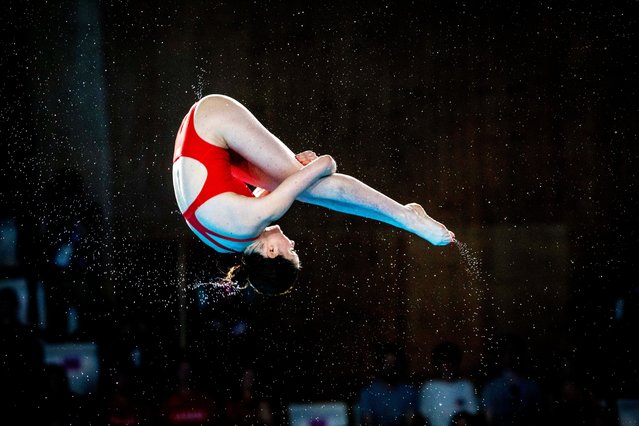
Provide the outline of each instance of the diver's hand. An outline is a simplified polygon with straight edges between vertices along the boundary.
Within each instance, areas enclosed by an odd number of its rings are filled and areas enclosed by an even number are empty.
[[[295,157],[299,163],[305,166],[306,165],[318,158],[317,154],[310,150],[308,150],[301,153],[295,155]]]
[[[306,166],[304,167],[321,167],[324,171],[323,176],[327,176],[335,173],[337,166],[335,161],[332,156],[324,154],[318,157]]]

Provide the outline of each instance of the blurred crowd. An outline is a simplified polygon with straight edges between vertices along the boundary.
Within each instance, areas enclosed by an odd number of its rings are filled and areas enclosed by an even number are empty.
[[[458,344],[448,341],[443,341],[435,346],[431,353],[432,375],[416,383],[406,377],[406,361],[402,350],[394,345],[386,345],[380,352],[378,377],[360,393],[356,410],[358,414],[357,425],[417,425],[440,426],[545,425],[618,425],[617,418],[611,405],[568,370],[543,382],[533,377],[528,366],[531,356],[524,339],[516,335],[503,335],[498,343],[497,356],[492,371],[473,377],[460,373],[463,351]]]
[[[249,363],[235,364],[237,368],[228,380],[212,379],[213,375],[204,369],[203,355],[180,353],[168,364],[153,367],[142,361],[145,357],[144,349],[116,336],[113,342],[118,348],[109,348],[111,353],[123,353],[122,359],[113,361],[103,367],[96,388],[82,394],[72,391],[66,364],[45,363],[41,337],[36,328],[26,326],[18,319],[18,295],[8,287],[0,291],[0,342],[2,349],[0,368],[1,424],[86,425],[269,425],[288,424],[286,405],[294,402],[274,398],[256,366]],[[375,349],[374,377],[368,383],[363,380],[359,389],[350,401],[344,401],[350,409],[348,423],[355,425],[422,425],[437,426],[460,425],[618,425],[615,408],[566,369],[542,383],[529,373],[530,352],[521,336],[503,336],[498,343],[498,359],[493,370],[480,376],[463,375],[461,371],[464,350],[460,345],[447,341],[436,344],[430,355],[432,374],[418,379],[409,375],[409,361],[400,345],[389,343]],[[318,420],[314,425],[329,424]],[[130,329],[121,336],[131,335]]]

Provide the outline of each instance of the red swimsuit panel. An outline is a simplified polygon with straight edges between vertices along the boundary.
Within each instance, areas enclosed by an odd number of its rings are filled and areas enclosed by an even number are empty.
[[[231,175],[230,151],[207,142],[198,135],[194,126],[194,118],[197,102],[192,107],[183,120],[176,138],[173,160],[174,164],[180,157],[188,157],[196,160],[205,166],[207,173],[205,182],[201,190],[195,199],[183,213],[184,219],[208,241],[218,248],[232,252],[239,252],[238,250],[229,248],[220,243],[219,239],[229,241],[246,243],[246,247],[258,238],[238,239],[216,233],[205,227],[197,218],[195,213],[200,206],[213,197],[221,193],[230,192],[249,197],[255,197],[251,191],[244,182]]]

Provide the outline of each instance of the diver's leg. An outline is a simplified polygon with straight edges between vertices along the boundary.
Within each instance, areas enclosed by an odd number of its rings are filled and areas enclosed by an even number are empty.
[[[213,113],[207,115],[218,121],[217,126],[229,148],[244,159],[234,167],[234,172],[247,183],[272,191],[285,179],[302,167],[291,150],[268,130],[244,107],[229,98],[224,97],[213,102],[222,102],[221,106],[212,105]],[[452,241],[453,236],[445,226],[429,217],[421,208],[416,208],[414,204],[403,205],[351,176],[336,173],[320,180],[300,195],[299,200],[348,214],[374,219],[411,232],[436,245],[447,244]],[[196,112],[196,125],[199,116]]]
[[[446,230],[445,226],[429,217],[420,205],[413,203],[404,206],[389,197],[358,180],[350,176],[337,173],[320,180],[298,197],[298,200],[348,214],[374,219],[411,232],[427,240],[433,244],[440,245],[450,243],[455,236]],[[236,176],[246,182],[270,191],[277,187],[280,181],[268,172],[244,160],[233,165],[233,171]],[[295,165],[296,169],[302,165]]]

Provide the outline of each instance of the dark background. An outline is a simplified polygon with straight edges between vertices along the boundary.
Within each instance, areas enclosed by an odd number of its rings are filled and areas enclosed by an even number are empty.
[[[254,360],[283,400],[351,399],[373,373],[373,350],[379,342],[394,341],[406,348],[415,380],[431,373],[430,349],[442,339],[454,340],[465,349],[463,369],[481,382],[490,374],[494,337],[506,333],[517,333],[529,343],[534,377],[545,383],[567,363],[606,399],[637,395],[638,373],[631,341],[636,335],[637,283],[633,251],[637,235],[637,92],[636,20],[629,2],[534,2],[525,6],[507,2],[220,2],[27,2],[9,1],[2,12],[2,96],[0,134],[3,146],[2,216],[18,223],[19,261],[3,269],[5,277],[26,276],[31,286],[42,281],[51,307],[43,332],[47,339],[100,341],[104,365],[115,362],[122,337],[144,340],[158,378],[174,358],[185,352],[205,360],[207,374],[220,383],[238,364]],[[171,162],[175,133],[188,108],[201,96],[218,92],[240,100],[265,126],[297,152],[308,149],[333,155],[341,172],[351,174],[401,202],[418,202],[454,232],[467,249],[433,247],[409,234],[374,222],[297,203],[279,223],[298,246],[303,262],[301,281],[292,294],[274,299],[248,293],[223,297],[213,287],[197,285],[217,278],[234,260],[216,254],[191,234],[176,208],[171,181]],[[74,223],[83,224],[75,264],[58,271],[51,265],[52,253]],[[79,308],[79,330],[69,336],[54,315],[70,304]],[[31,322],[43,321],[32,306]],[[623,315],[614,309],[624,300]]]

